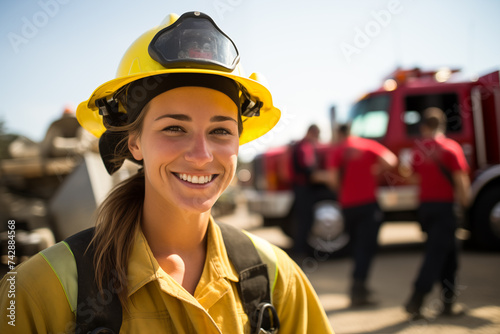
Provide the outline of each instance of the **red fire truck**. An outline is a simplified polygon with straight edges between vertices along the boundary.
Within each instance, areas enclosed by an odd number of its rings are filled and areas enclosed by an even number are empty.
[[[351,109],[348,120],[351,124],[351,132],[358,136],[375,139],[393,151],[403,163],[409,159],[410,150],[418,136],[418,126],[422,111],[431,106],[441,108],[447,115],[447,136],[460,143],[470,166],[472,204],[466,215],[462,216],[462,227],[470,231],[470,239],[475,245],[485,249],[500,250],[500,95],[499,70],[469,81],[455,80],[457,70],[443,69],[436,71],[424,71],[418,68],[408,70],[398,69],[386,78],[380,88],[365,95]],[[293,198],[289,182],[290,150],[287,146],[272,149],[256,157],[253,162],[253,191],[250,191],[249,210],[263,214],[265,224],[279,224],[286,231],[290,229]],[[348,244],[349,236],[345,234],[342,220],[335,194],[324,188],[319,196],[315,211],[316,220],[310,238],[310,244],[317,249],[329,252],[337,251]],[[384,174],[377,194],[379,203],[385,214],[386,221],[411,221],[416,219],[415,213],[418,206],[417,186],[408,184],[398,169]],[[320,147],[319,155],[323,160],[331,144]]]

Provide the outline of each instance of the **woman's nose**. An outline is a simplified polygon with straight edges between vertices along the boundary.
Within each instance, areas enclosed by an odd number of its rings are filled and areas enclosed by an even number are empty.
[[[212,161],[213,157],[210,145],[207,139],[204,135],[196,135],[194,138],[192,143],[188,149],[185,155],[185,159],[196,164],[200,166]]]

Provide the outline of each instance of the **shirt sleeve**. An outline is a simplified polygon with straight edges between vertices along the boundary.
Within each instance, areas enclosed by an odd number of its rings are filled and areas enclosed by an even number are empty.
[[[467,172],[469,169],[469,167],[461,146],[456,142],[449,140],[449,149],[445,151],[444,158],[443,156],[445,162],[451,171],[462,171]]]
[[[386,147],[378,142],[374,141],[373,142],[369,147],[369,151],[371,152],[378,157],[381,157],[387,154],[391,154],[391,151]]]
[[[278,259],[278,275],[273,296],[280,321],[280,333],[303,333],[328,334],[333,333],[329,320],[321,304],[317,295],[308,279],[298,265],[293,262],[282,250],[275,248]]]
[[[24,334],[35,333],[69,333],[74,332],[74,316],[70,309],[67,299],[57,277],[42,256],[38,254],[14,269],[12,273],[7,273],[0,282],[0,308],[2,315],[0,322],[0,333]]]

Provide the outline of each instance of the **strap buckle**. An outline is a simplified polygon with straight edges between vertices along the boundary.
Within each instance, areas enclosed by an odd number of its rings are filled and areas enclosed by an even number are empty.
[[[254,314],[254,318],[257,321],[255,334],[277,334],[280,326],[278,315],[276,310],[273,305],[267,302],[261,302],[257,307]]]

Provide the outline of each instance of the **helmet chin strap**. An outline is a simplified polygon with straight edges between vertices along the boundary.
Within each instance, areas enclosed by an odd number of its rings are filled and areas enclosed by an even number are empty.
[[[242,88],[242,100],[240,105],[241,111],[241,115],[247,117],[261,116],[260,115],[260,110],[263,104],[262,102],[258,100],[254,101],[255,100],[250,99],[249,95],[245,91],[243,87]]]
[[[99,152],[102,160],[109,175],[111,175],[118,170],[122,165],[125,159],[118,159],[115,155],[116,148],[125,137],[125,134],[122,132],[114,132],[107,130],[102,134],[99,140]]]
[[[128,117],[126,113],[119,112],[119,107],[118,100],[113,96],[102,98],[95,101],[96,106],[99,108],[99,114],[102,115],[106,123],[110,126],[116,127],[125,125],[127,123]]]

